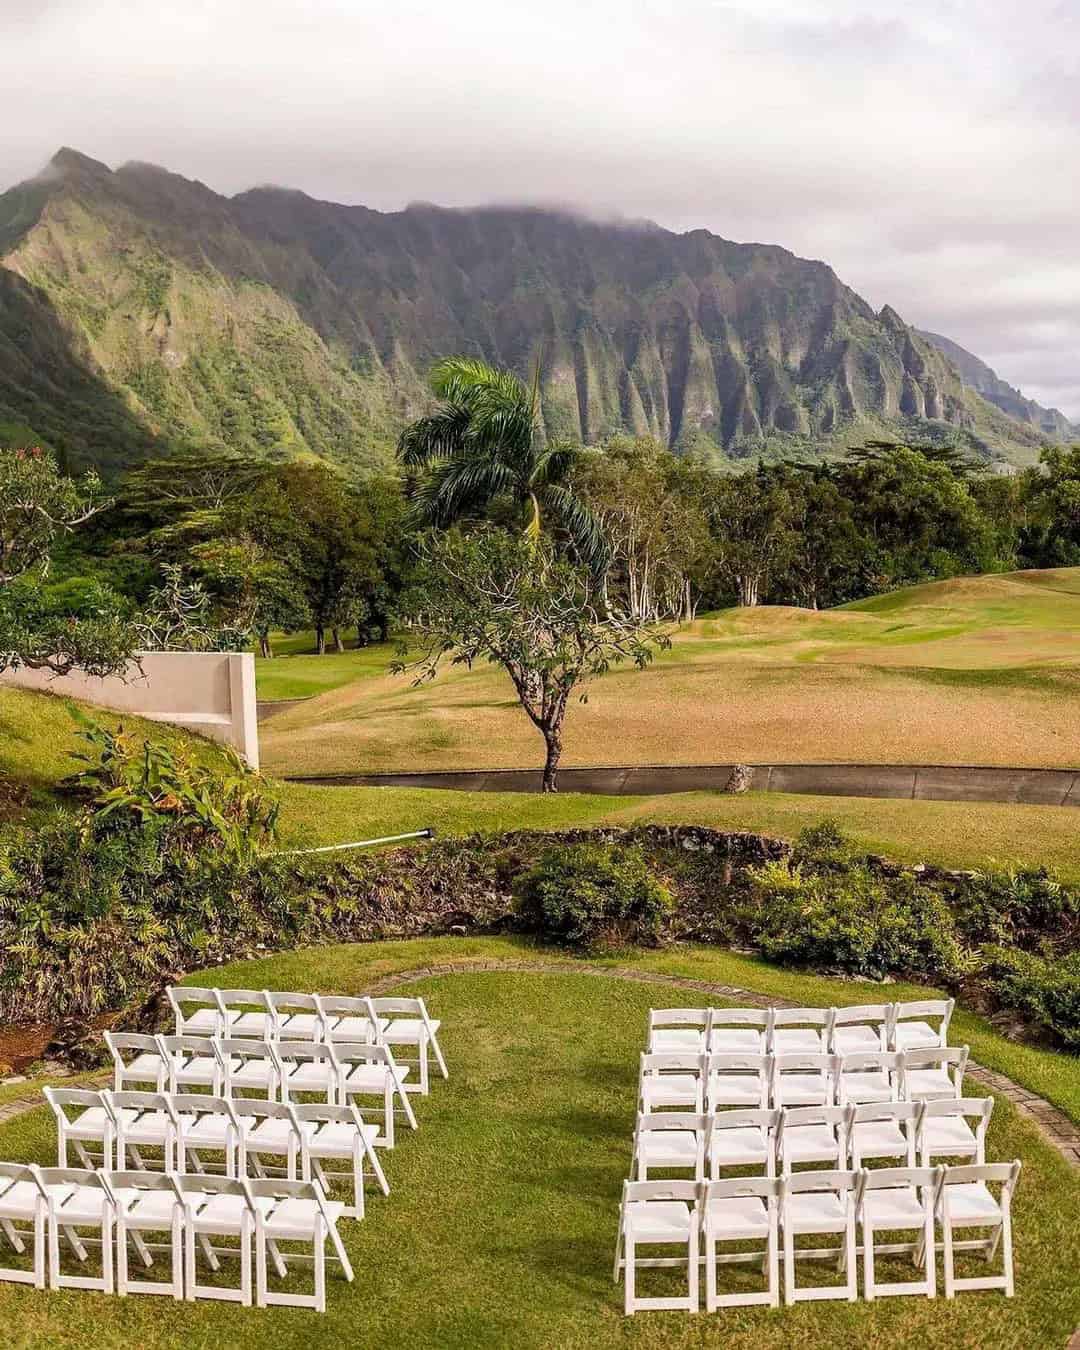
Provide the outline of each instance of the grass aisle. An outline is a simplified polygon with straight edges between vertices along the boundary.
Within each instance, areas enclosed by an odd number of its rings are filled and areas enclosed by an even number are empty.
[[[0,1315],[26,1346],[197,1346],[560,1347],[723,1345],[757,1350],[794,1345],[959,1347],[1063,1345],[1080,1315],[1078,1282],[1069,1267],[1080,1225],[1080,1188],[1067,1166],[1003,1100],[995,1108],[989,1146],[993,1158],[1021,1157],[1025,1165],[1015,1208],[1018,1297],[1011,1302],[996,1294],[963,1295],[954,1302],[891,1298],[877,1303],[801,1305],[791,1310],[740,1309],[714,1315],[648,1314],[626,1322],[610,1274],[619,1189],[628,1166],[638,1054],[647,1008],[671,995],[660,987],[571,975],[498,973],[435,976],[416,986],[444,1020],[443,1040],[453,1076],[420,1107],[421,1131],[404,1139],[386,1163],[392,1196],[372,1199],[366,1223],[344,1228],[358,1278],[352,1287],[330,1280],[328,1316],[283,1309],[260,1312],[216,1304],[176,1305],[160,1299],[119,1300],[91,1294],[48,1295],[0,1285]],[[223,981],[247,975],[270,984],[359,989],[383,968],[421,965],[446,946],[460,959],[473,944],[428,943],[298,953],[221,970]],[[41,1110],[0,1129],[0,1154],[52,1161],[52,1124]],[[476,944],[478,957],[497,955],[500,944]]]

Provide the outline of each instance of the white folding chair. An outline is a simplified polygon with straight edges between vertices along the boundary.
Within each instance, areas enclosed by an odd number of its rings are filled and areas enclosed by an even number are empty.
[[[980,1098],[939,1098],[924,1102],[921,1128],[919,1134],[920,1162],[923,1167],[931,1166],[936,1158],[963,1158],[979,1166],[986,1162],[985,1139],[994,1104],[993,1097]]]
[[[712,1312],[721,1307],[759,1305],[778,1306],[780,1297],[778,1223],[779,1201],[783,1182],[773,1177],[707,1181],[703,1194],[703,1236],[705,1245],[706,1311]],[[766,1281],[766,1288],[760,1292],[717,1294],[717,1263],[760,1262]],[[717,1253],[718,1243],[764,1241],[764,1250]]]
[[[281,1040],[275,1045],[281,1076],[281,1096],[283,1101],[289,1101],[301,1094],[314,1094],[331,1104],[337,1100],[340,1067],[332,1044],[328,1042]]]
[[[649,1010],[646,1046],[646,1053],[702,1054],[707,1050],[712,1013],[707,1009],[673,1008],[662,1008]]]
[[[255,1215],[253,1203],[243,1179],[205,1175],[179,1174],[172,1177],[184,1210],[184,1288],[186,1300],[206,1299],[238,1302],[244,1306],[252,1306],[251,1262]],[[234,1287],[201,1283],[198,1278],[196,1243],[200,1247],[211,1271],[216,1274],[221,1270],[220,1256],[235,1257],[239,1262],[239,1285]],[[210,1238],[233,1238],[237,1245],[214,1245]]]
[[[410,1063],[407,1059],[403,1060],[398,1053],[402,1049],[416,1049],[419,1081],[415,1088],[410,1084],[406,1084],[406,1091],[418,1090],[422,1095],[429,1095],[429,1053],[433,1054],[443,1080],[448,1077],[447,1067],[437,1036],[442,1022],[431,1017],[423,999],[418,997],[377,997],[368,1000],[380,1023],[387,1022],[379,1040],[394,1049],[398,1065]]]
[[[256,1269],[256,1306],[278,1305],[311,1308],[321,1313],[326,1309],[325,1279],[326,1245],[328,1240],[347,1282],[353,1281],[352,1267],[336,1226],[345,1206],[326,1198],[320,1185],[314,1182],[263,1179],[244,1182],[255,1211]],[[288,1262],[304,1259],[290,1251],[286,1257],[275,1246],[282,1241],[311,1243],[313,1248],[314,1288],[312,1295],[270,1291],[267,1266],[267,1248],[275,1257],[275,1266],[280,1276],[286,1276]]]
[[[215,1095],[222,1095],[223,1087],[220,1064],[214,1048],[216,1038],[183,1034],[179,1035],[162,1035],[157,1038],[166,1065],[167,1089],[170,1093],[182,1093],[193,1088],[206,1088]]]
[[[839,1057],[837,1080],[837,1102],[842,1105],[899,1101],[903,1093],[903,1057],[900,1053],[880,1051],[850,1053]]]
[[[772,1071],[770,1093],[772,1105],[776,1107],[823,1106],[833,1105],[836,1100],[836,1082],[839,1060],[834,1056],[817,1052],[776,1054],[772,1058]]]
[[[175,1170],[182,1174],[190,1171],[201,1175],[212,1169],[202,1158],[202,1152],[220,1153],[224,1156],[219,1168],[224,1175],[234,1177],[243,1175],[240,1158],[243,1128],[236,1109],[245,1100],[202,1094],[171,1094],[169,1100],[177,1121],[175,1144]]]
[[[900,1002],[893,1005],[891,1048],[897,1051],[905,1051],[946,1046],[949,1025],[956,1001],[952,998],[945,1000],[932,1000]],[[936,1028],[929,1022],[929,1018],[939,1019]]]
[[[232,1097],[262,1093],[270,1100],[280,1099],[283,1072],[278,1055],[277,1046],[271,1041],[258,1040],[253,1037],[214,1038],[212,1047],[217,1060],[220,1088],[216,1095]]]
[[[760,1110],[768,1108],[772,1065],[772,1058],[766,1054],[744,1053],[711,1053],[706,1058],[705,1109],[709,1112],[730,1108],[755,1109]]]
[[[116,1292],[122,1297],[131,1294],[165,1295],[179,1301],[184,1298],[183,1229],[183,1204],[172,1173],[149,1173],[142,1171],[115,1171],[105,1174],[104,1181],[113,1200],[116,1223]],[[170,1254],[170,1279],[166,1281],[132,1277],[128,1248],[130,1236],[143,1266],[148,1269],[153,1266],[153,1253],[167,1250]],[[169,1242],[147,1241],[147,1235],[164,1233],[169,1235]]]
[[[780,1217],[783,1245],[785,1302],[845,1299],[853,1303],[857,1299],[856,1216],[861,1198],[862,1173],[844,1170],[795,1172],[783,1178]],[[820,1259],[835,1260],[839,1272],[846,1277],[842,1285],[797,1287],[796,1259]],[[796,1249],[794,1240],[801,1235],[840,1235],[841,1245],[832,1248]]]
[[[688,1172],[695,1181],[704,1180],[706,1145],[710,1116],[680,1111],[639,1112],[635,1124],[631,1170],[637,1181],[649,1181],[649,1169]]]
[[[55,1117],[57,1128],[57,1163],[62,1168],[68,1168],[68,1144],[72,1146],[81,1166],[90,1170],[99,1165],[108,1168],[113,1165],[115,1138],[114,1122],[101,1093],[83,1089],[45,1087],[43,1094]],[[88,1142],[100,1146],[101,1153],[95,1160],[85,1147]],[[78,1115],[68,1114],[71,1108],[78,1108]]]
[[[618,1283],[620,1271],[624,1273],[624,1311],[628,1316],[645,1309],[683,1310],[695,1312],[699,1310],[700,1188],[696,1181],[624,1181],[616,1246],[613,1280]],[[683,1296],[641,1297],[636,1294],[636,1273],[643,1268],[681,1268],[687,1271],[687,1294]],[[673,1246],[685,1246],[687,1255],[679,1258],[636,1255],[638,1247]]]
[[[27,1283],[39,1289],[46,1288],[46,1247],[48,1224],[48,1211],[45,1193],[32,1168],[27,1165],[0,1161],[0,1229],[17,1256],[25,1254],[27,1237],[32,1243],[32,1267],[28,1269],[14,1266],[0,1266],[0,1282]],[[20,1230],[16,1224],[31,1224],[31,1231]]]
[[[782,1110],[780,1114],[776,1138],[777,1162],[782,1172],[790,1172],[800,1164],[823,1164],[833,1171],[841,1171],[847,1169],[849,1140],[853,1108],[840,1106],[812,1106]]]
[[[933,1299],[936,1289],[935,1209],[943,1169],[903,1167],[871,1170],[862,1172],[862,1197],[857,1216],[862,1237],[865,1298],[870,1302],[880,1295],[922,1295]],[[913,1255],[915,1267],[923,1272],[921,1278],[909,1281],[877,1282],[874,1262],[879,1255]],[[919,1234],[913,1242],[879,1244],[875,1237],[878,1232],[909,1232]]]
[[[168,1086],[168,1065],[158,1037],[131,1033],[113,1033],[106,1031],[103,1036],[114,1063],[113,1088],[118,1091],[130,1088],[137,1090],[166,1091]]]
[[[382,1097],[384,1128],[376,1141],[377,1145],[392,1149],[395,1145],[395,1115],[398,1102],[410,1129],[417,1130],[417,1121],[404,1086],[410,1070],[408,1065],[397,1066],[389,1046],[363,1043],[344,1043],[330,1046],[339,1066],[337,1099],[340,1104],[348,1104],[356,1097]]]
[[[893,1005],[888,1004],[874,1005],[858,1005],[833,1009],[830,1048],[834,1054],[844,1055],[884,1051],[890,1048]]]
[[[224,1035],[226,1031],[226,1016],[216,990],[189,986],[169,986],[166,991],[167,996],[174,1013],[174,1031],[177,1036],[190,1035],[200,1037],[208,1037]]]
[[[258,1039],[271,1038],[276,1034],[277,1026],[276,1016],[267,1001],[267,991],[248,989],[219,989],[215,991],[224,1022],[221,1034],[224,1038],[239,1039],[253,1038]]]
[[[375,1011],[370,998],[364,997],[315,994],[322,1015],[324,1027],[323,1038],[329,1041],[355,1041],[380,1043],[383,1035],[389,1024],[387,1019],[380,1018]]]
[[[857,1171],[863,1168],[867,1160],[879,1161],[885,1159],[911,1168],[917,1165],[917,1146],[925,1104],[920,1102],[900,1101],[894,1102],[871,1103],[855,1106],[852,1111],[849,1139],[850,1167]]]
[[[704,1108],[704,1073],[705,1057],[698,1054],[642,1053],[639,1062],[638,1112],[664,1111],[684,1109],[700,1114]]]
[[[298,1179],[301,1144],[302,1140],[289,1102],[236,1097],[233,1101],[239,1130],[237,1176],[265,1178],[275,1170],[290,1180]],[[280,1160],[268,1166],[264,1161],[267,1156]]]
[[[945,1295],[950,1300],[957,1291],[1002,1289],[1007,1297],[1013,1297],[1014,1282],[1011,1217],[1011,1202],[1021,1167],[1020,1161],[1006,1163],[945,1167],[938,1203],[938,1217],[942,1230]],[[999,1243],[1003,1250],[1003,1274],[993,1276],[957,1278],[955,1274],[954,1253],[959,1250],[982,1251],[988,1264],[994,1260]],[[953,1236],[955,1229],[978,1228],[990,1229],[989,1237],[955,1242]],[[990,1188],[993,1184],[1000,1186],[1000,1198],[996,1200]]]
[[[264,991],[264,997],[272,1019],[268,1032],[275,1037],[298,1041],[319,1041],[324,1039],[325,1026],[324,1019],[318,1000],[315,995],[289,992]]]
[[[775,1175],[776,1141],[781,1113],[775,1109],[724,1109],[709,1116],[711,1127],[706,1138],[707,1161],[711,1178],[717,1180],[721,1171],[737,1167],[753,1167],[763,1175],[771,1177]]]
[[[800,1054],[828,1054],[833,1013],[831,1008],[775,1008],[771,1010],[768,1050],[775,1055]]]
[[[352,1177],[354,1203],[343,1210],[343,1217],[362,1219],[365,1211],[364,1188],[364,1164],[368,1161],[383,1196],[389,1196],[389,1186],[375,1150],[379,1128],[365,1122],[354,1104],[343,1105],[290,1103],[288,1107],[300,1137],[302,1176],[304,1180],[316,1179],[330,1196],[332,1179]],[[348,1160],[351,1164],[351,1172],[336,1171],[323,1167],[326,1162]]]
[[[115,1213],[112,1198],[105,1183],[103,1171],[33,1167],[32,1171],[40,1185],[47,1208],[49,1284],[52,1289],[71,1288],[112,1293],[114,1285],[113,1240]],[[85,1263],[88,1257],[87,1245],[99,1246],[101,1255],[101,1276],[71,1275],[62,1272],[60,1261],[60,1238],[61,1230],[80,1263]],[[90,1228],[100,1234],[99,1238],[80,1238],[79,1228]]]
[[[112,1119],[115,1143],[116,1170],[128,1170],[127,1156],[129,1151],[137,1168],[145,1171],[158,1170],[169,1172],[175,1169],[178,1142],[182,1126],[170,1094],[126,1091],[122,1092],[105,1091],[100,1095]],[[160,1168],[155,1170],[142,1153],[147,1148],[159,1149],[162,1155]]]
[[[769,1009],[746,1008],[725,1008],[709,1008],[711,1018],[708,1048],[713,1053],[763,1054],[768,1052],[768,1041],[771,1013]]]
[[[943,1047],[903,1052],[903,1091],[910,1100],[929,1100],[937,1098],[961,1099],[963,1079],[969,1056],[969,1047]]]

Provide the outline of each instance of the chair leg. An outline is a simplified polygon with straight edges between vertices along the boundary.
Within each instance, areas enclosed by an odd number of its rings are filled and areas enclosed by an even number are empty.
[[[436,1036],[431,1034],[430,1040],[432,1049],[442,1076],[444,1080],[448,1078],[448,1072],[443,1055]]]
[[[425,1096],[429,1095],[428,1041],[427,1034],[421,1031],[418,1042],[419,1075],[421,1094]]]
[[[698,1313],[700,1305],[699,1284],[699,1229],[696,1222],[692,1222],[691,1230],[688,1245],[688,1294],[691,1312]]]
[[[393,1149],[395,1145],[394,1123],[394,1088],[392,1080],[388,1074],[387,1082],[384,1089],[384,1137],[386,1141],[385,1146],[389,1149]]]
[[[795,1304],[795,1273],[794,1236],[789,1227],[785,1226],[783,1236],[784,1270],[784,1299],[786,1304],[791,1305]]]
[[[251,1270],[252,1256],[252,1221],[249,1213],[244,1213],[241,1224],[240,1249],[240,1281],[241,1301],[242,1305],[250,1307],[252,1303],[252,1274]]]
[[[770,1295],[770,1306],[775,1307],[779,1306],[780,1299],[779,1280],[779,1251],[778,1230],[775,1218],[769,1229],[767,1254],[768,1266],[768,1291]]]
[[[862,1227],[864,1280],[864,1296],[867,1301],[873,1301],[875,1296],[875,1273],[874,1232],[872,1227],[864,1220]]]
[[[324,1314],[326,1307],[326,1287],[325,1264],[326,1260],[325,1245],[326,1236],[324,1223],[321,1214],[316,1219],[314,1239],[314,1298],[316,1311]]]
[[[624,1244],[624,1310],[627,1315],[631,1315],[635,1310],[635,1244],[627,1237]]]
[[[715,1238],[711,1230],[706,1228],[704,1235],[705,1247],[705,1308],[707,1313],[715,1312],[717,1307],[716,1254],[716,1245]]]
[[[845,1255],[847,1271],[847,1284],[848,1302],[856,1302],[858,1297],[857,1278],[857,1253],[855,1223],[853,1215],[849,1220],[845,1234]]]
[[[127,1242],[127,1230],[122,1214],[117,1218],[116,1231],[117,1255],[116,1259],[117,1273],[116,1293],[120,1297],[126,1297],[128,1290],[128,1265]]]
[[[1011,1216],[1008,1208],[1006,1206],[1001,1227],[1003,1238],[1003,1256],[1005,1284],[1004,1294],[1010,1298],[1014,1296],[1014,1281]]]
[[[111,1213],[107,1212],[103,1218],[101,1234],[102,1268],[102,1276],[105,1293],[112,1293],[114,1289],[114,1219]]]
[[[41,1290],[45,1290],[47,1281],[46,1262],[46,1240],[48,1225],[48,1218],[44,1201],[39,1197],[36,1207],[35,1216],[34,1241],[34,1261],[35,1287]]]
[[[18,1232],[10,1221],[6,1219],[0,1219],[0,1229],[2,1229],[11,1245],[17,1254],[22,1254],[25,1250],[25,1246]]]
[[[256,1292],[256,1306],[264,1309],[267,1305],[267,1255],[265,1231],[263,1223],[261,1219],[256,1222],[255,1237],[255,1270]]]
[[[955,1294],[955,1285],[952,1229],[946,1216],[942,1223],[942,1239],[945,1298],[952,1299]]]

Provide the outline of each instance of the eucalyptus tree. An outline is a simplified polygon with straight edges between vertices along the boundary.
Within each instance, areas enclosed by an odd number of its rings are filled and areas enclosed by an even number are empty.
[[[536,543],[544,531],[563,535],[580,561],[599,575],[608,563],[608,549],[599,523],[568,482],[582,450],[561,440],[546,443],[542,433],[539,361],[528,386],[514,374],[472,357],[449,357],[436,364],[430,382],[438,403],[434,411],[408,425],[399,438],[399,458],[406,468],[420,471],[410,494],[415,525],[443,528],[460,521],[482,517],[504,505],[515,516],[526,538]]]

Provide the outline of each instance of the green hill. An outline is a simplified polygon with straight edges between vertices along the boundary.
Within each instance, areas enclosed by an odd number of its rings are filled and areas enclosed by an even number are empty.
[[[716,457],[831,453],[865,436],[957,441],[991,461],[1031,462],[1045,437],[1039,428],[1011,418],[967,385],[950,361],[886,307],[877,314],[823,262],[803,260],[776,246],[731,243],[702,229],[679,235],[648,223],[602,224],[555,211],[521,208],[458,211],[418,205],[390,214],[313,200],[301,193],[265,187],[228,199],[195,182],[142,163],[110,168],[72,150],[62,150],[40,177],[0,195],[0,422],[24,423],[78,464],[92,461],[109,470],[185,443],[271,457],[319,456],[361,473],[387,463],[398,427],[425,404],[425,373],[437,356],[472,351],[523,372],[543,353],[546,429],[594,442],[621,428]]]

